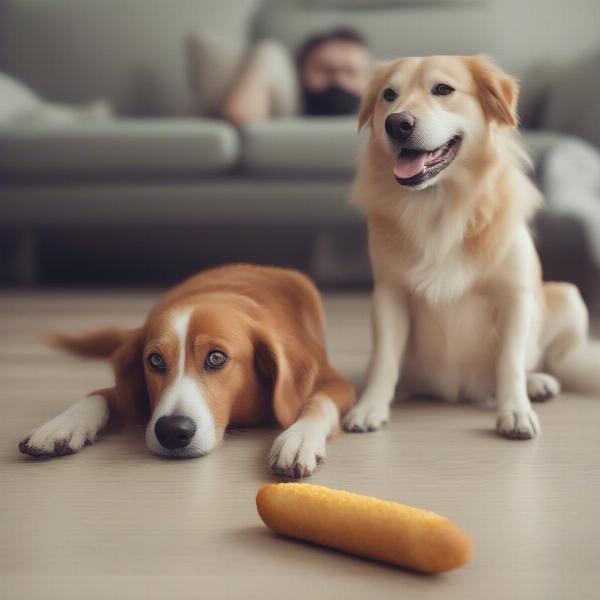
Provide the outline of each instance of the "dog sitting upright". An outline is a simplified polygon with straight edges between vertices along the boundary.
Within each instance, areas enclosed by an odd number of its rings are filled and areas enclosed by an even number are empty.
[[[73,453],[92,442],[114,412],[128,418],[149,414],[146,436],[147,447],[154,453],[170,457],[195,457],[207,454],[218,444],[228,426],[256,426],[274,419],[285,429],[275,440],[269,458],[270,469],[283,476],[300,477],[310,475],[324,456],[326,440],[338,428],[339,420],[353,404],[354,396],[352,385],[329,365],[324,345],[324,314],[318,292],[309,279],[295,271],[246,265],[232,265],[202,272],[171,290],[151,312],[143,326],[132,331],[108,329],[76,337],[56,335],[55,344],[65,350],[85,356],[109,358],[114,367],[115,387],[94,392],[26,436],[20,444],[21,452],[34,456],[56,456]]]
[[[563,283],[542,283],[540,264],[527,224],[542,198],[526,174],[530,162],[515,133],[518,84],[483,57],[434,56],[401,59],[378,66],[359,115],[359,126],[370,125],[370,136],[363,153],[354,188],[354,200],[366,213],[375,285],[373,297],[373,350],[365,389],[360,401],[344,420],[349,431],[375,430],[386,421],[399,377],[403,391],[451,399],[496,400],[498,431],[509,438],[534,438],[540,426],[529,399],[544,400],[559,393],[560,382],[569,389],[600,393],[600,353],[598,345],[587,343],[588,313],[576,287]]]

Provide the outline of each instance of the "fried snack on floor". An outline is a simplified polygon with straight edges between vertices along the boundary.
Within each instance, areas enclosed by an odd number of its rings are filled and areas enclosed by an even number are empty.
[[[425,573],[433,574],[455,569],[469,562],[473,553],[473,544],[468,535],[445,517],[429,511],[371,497],[304,483],[279,483],[264,486],[257,493],[256,501],[259,514],[266,525],[276,533]]]

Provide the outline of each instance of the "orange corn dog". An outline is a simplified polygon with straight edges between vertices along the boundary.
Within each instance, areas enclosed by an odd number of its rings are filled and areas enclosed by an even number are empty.
[[[361,556],[382,561],[426,573],[437,573],[455,569],[467,563],[472,558],[473,546],[469,536],[445,517],[432,512],[366,496],[303,483],[280,483],[263,486],[257,493],[256,501],[259,514],[266,525],[276,533],[330,547]]]

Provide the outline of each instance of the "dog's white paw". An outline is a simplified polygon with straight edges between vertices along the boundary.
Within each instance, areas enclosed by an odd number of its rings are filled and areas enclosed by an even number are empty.
[[[344,419],[343,424],[345,430],[351,432],[370,432],[378,429],[389,421],[390,415],[390,411],[389,404],[380,402],[376,403],[361,401],[348,413]]]
[[[526,409],[515,409],[502,411],[498,415],[496,428],[498,432],[507,437],[513,439],[531,439],[538,435],[540,431],[539,421],[537,415],[530,407]]]
[[[90,443],[94,440],[96,432],[90,432],[85,424],[72,419],[59,416],[50,421],[26,435],[20,443],[19,448],[22,453],[40,457],[61,456],[75,453],[81,449],[86,443]]]
[[[527,392],[531,401],[537,402],[546,401],[555,397],[561,392],[561,386],[558,380],[551,375],[539,372],[535,372],[527,374]]]
[[[305,428],[292,426],[283,432],[275,439],[268,458],[268,464],[271,471],[275,474],[283,477],[300,478],[310,476],[316,468],[324,459],[326,451],[326,440],[324,436]]]
[[[99,431],[108,421],[109,414],[107,402],[102,396],[95,395],[87,397],[75,404],[65,411],[26,435],[19,444],[19,449],[22,453],[37,457],[54,457],[68,455],[78,452],[84,445],[93,443]]]
[[[61,456],[76,453],[85,445],[93,442],[97,434],[97,427],[90,428],[86,422],[67,415],[59,415],[28,434],[19,444],[20,451],[25,454],[42,457]]]

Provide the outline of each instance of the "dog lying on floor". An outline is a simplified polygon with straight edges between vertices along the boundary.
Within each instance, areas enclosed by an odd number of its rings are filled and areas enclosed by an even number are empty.
[[[329,365],[324,344],[324,315],[319,294],[310,280],[296,271],[247,265],[231,265],[202,272],[172,289],[151,312],[142,327],[131,331],[108,329],[76,337],[59,335],[53,339],[56,346],[81,356],[108,358],[114,367],[115,383],[113,388],[93,392],[26,436],[19,445],[21,452],[34,456],[51,457],[74,453],[93,441],[113,412],[127,419],[147,415],[146,444],[153,453],[168,457],[198,457],[209,453],[221,441],[227,426],[251,427],[266,423],[274,418],[285,430],[275,440],[267,462],[274,473],[282,476],[299,477],[310,475],[325,455],[326,439],[338,429],[340,417],[348,411],[354,402],[353,386]]]
[[[484,57],[438,56],[400,59],[377,67],[359,115],[359,127],[370,125],[370,137],[364,149],[354,188],[354,200],[366,214],[375,284],[373,298],[373,348],[365,390],[358,404],[347,415],[344,425],[349,431],[372,431],[387,421],[400,371],[402,391],[450,399],[496,400],[498,432],[510,438],[533,439],[541,427],[529,400],[545,400],[559,393],[560,383],[573,390],[600,393],[600,353],[598,345],[588,343],[588,313],[576,287],[566,283],[542,283],[540,263],[526,222],[541,203],[541,196],[526,174],[530,162],[515,133],[518,85]]]

